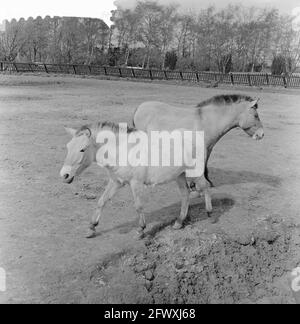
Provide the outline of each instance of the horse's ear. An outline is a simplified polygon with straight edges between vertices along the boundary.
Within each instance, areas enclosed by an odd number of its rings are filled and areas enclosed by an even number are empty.
[[[75,137],[77,131],[76,130],[76,129],[65,127],[65,131],[70,135],[73,137]]]
[[[91,132],[90,128],[87,128],[83,130],[79,133],[85,135],[90,138],[92,135],[92,130]]]
[[[257,107],[259,100],[260,102],[260,98],[253,100],[250,104],[250,108],[256,108],[257,110],[258,106]]]

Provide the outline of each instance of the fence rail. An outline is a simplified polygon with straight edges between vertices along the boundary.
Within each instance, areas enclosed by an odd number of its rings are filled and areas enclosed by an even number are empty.
[[[215,72],[203,72],[181,71],[156,70],[152,69],[142,69],[118,67],[111,67],[92,65],[66,64],[24,63],[0,62],[0,72],[10,71],[11,72],[32,72],[59,73],[79,75],[108,76],[113,76],[125,78],[147,79],[154,80],[172,80],[196,82],[202,82],[226,84],[252,86],[281,86],[287,88],[300,88],[300,75],[274,75],[263,73],[232,73],[226,74]]]

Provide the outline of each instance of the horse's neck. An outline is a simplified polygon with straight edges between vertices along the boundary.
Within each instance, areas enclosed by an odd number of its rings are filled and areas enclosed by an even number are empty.
[[[99,132],[99,130],[97,129],[92,129],[92,135],[91,139],[94,151],[94,162],[97,162],[97,153],[99,149],[100,149],[103,144],[99,143],[97,143],[97,139]]]
[[[205,129],[207,134],[207,143],[209,146],[213,146],[224,136],[231,130],[238,126],[238,119],[239,111],[238,107],[230,106],[226,107],[207,107],[204,114]]]
[[[105,130],[107,131],[111,130],[112,132],[114,131],[109,128],[105,129],[100,129],[94,128],[96,129],[92,129],[92,139],[91,137],[93,147],[94,149],[94,162],[98,163],[97,158],[97,154],[100,148],[104,145],[108,145],[109,143],[109,142],[105,144],[103,143],[98,143],[98,141],[97,141],[99,133]],[[116,143],[119,143],[120,146],[119,139],[119,133],[115,133],[116,137]],[[114,152],[114,150],[112,147],[111,152]]]

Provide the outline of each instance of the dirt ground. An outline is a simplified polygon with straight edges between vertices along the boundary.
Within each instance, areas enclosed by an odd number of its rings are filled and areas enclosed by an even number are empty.
[[[7,272],[7,291],[0,294],[0,303],[224,303],[295,303],[288,280],[291,270],[300,265],[300,144],[300,91],[295,90],[226,88],[212,89],[163,83],[142,83],[126,81],[114,81],[55,76],[0,75],[0,177],[0,266]],[[96,238],[91,240],[85,238],[89,221],[107,181],[105,172],[96,166],[85,172],[80,179],[70,186],[63,184],[59,176],[66,152],[65,146],[69,139],[62,126],[77,126],[98,120],[130,123],[135,108],[144,101],[153,100],[194,107],[198,102],[220,93],[243,93],[260,98],[260,115],[265,127],[265,139],[257,143],[240,130],[234,130],[217,145],[210,162],[211,177],[217,187],[212,190],[214,210],[218,223],[213,224],[207,219],[202,198],[193,200],[187,225],[183,230],[174,232],[170,226],[180,212],[180,197],[174,184],[147,190],[147,204],[148,239],[136,241],[137,218],[129,188],[124,188],[107,208]]]

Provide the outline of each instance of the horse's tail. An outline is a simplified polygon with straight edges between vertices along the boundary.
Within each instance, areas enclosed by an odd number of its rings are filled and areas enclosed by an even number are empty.
[[[135,118],[137,113],[139,109],[139,107],[137,107],[133,115],[133,120],[132,121],[134,129],[135,128],[136,128]]]
[[[209,173],[207,165],[205,166],[205,170],[204,174],[205,178],[209,183],[212,188],[214,188],[215,187],[213,183],[210,179],[209,177]]]

